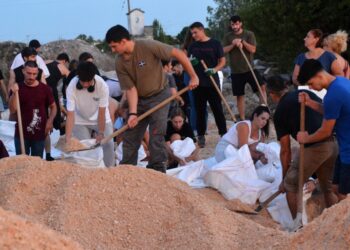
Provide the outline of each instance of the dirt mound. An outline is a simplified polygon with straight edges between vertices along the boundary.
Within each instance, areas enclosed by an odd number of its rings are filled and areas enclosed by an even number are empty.
[[[323,213],[317,218],[309,224],[303,228],[300,232],[292,236],[293,247],[300,249],[349,249],[350,247],[350,197],[335,205],[328,209],[325,209]]]
[[[222,249],[286,249],[289,244],[288,237],[283,233],[276,230],[264,227],[207,199],[204,195],[190,188],[185,184],[175,179],[154,171],[130,166],[125,166],[109,169],[87,169],[61,162],[46,162],[36,158],[24,156],[0,160],[0,197],[0,206],[13,211],[30,220],[44,224],[70,237],[78,242],[86,249],[110,249],[133,248],[166,249],[164,248],[211,249],[215,248]]]
[[[55,232],[42,226],[25,220],[16,215],[11,212],[6,211],[0,208],[0,249],[15,249],[19,250],[34,249],[55,249],[59,250],[72,249],[82,249],[77,243],[73,242]]]

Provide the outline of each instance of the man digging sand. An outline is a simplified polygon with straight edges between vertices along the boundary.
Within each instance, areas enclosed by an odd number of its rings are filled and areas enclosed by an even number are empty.
[[[166,169],[167,153],[164,140],[166,129],[169,104],[155,112],[145,119],[138,123],[137,117],[151,108],[160,103],[171,95],[165,74],[163,72],[161,60],[169,60],[173,57],[179,61],[190,76],[189,88],[192,89],[197,88],[199,80],[189,60],[183,52],[168,45],[152,40],[131,40],[129,32],[122,25],[117,25],[110,28],[106,34],[106,40],[112,51],[118,54],[116,61],[116,71],[120,81],[121,87],[126,93],[129,109],[127,123],[130,129],[125,132],[123,146],[123,158],[121,164],[137,165],[137,153],[141,143],[145,131],[149,125],[150,139],[149,147],[150,153],[150,159],[147,167],[165,173]]]

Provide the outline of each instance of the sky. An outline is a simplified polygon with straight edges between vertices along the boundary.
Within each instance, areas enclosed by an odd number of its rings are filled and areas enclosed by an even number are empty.
[[[108,29],[116,24],[120,24],[127,27],[127,19],[128,5],[127,0],[0,0],[1,20],[3,24],[0,33],[0,41],[12,41],[28,43],[32,39],[38,39],[42,44],[61,39],[74,39],[80,34],[90,35],[97,39],[104,39],[105,34]],[[172,35],[176,35],[181,31],[183,27],[190,25],[193,21],[201,21],[206,27],[207,6],[215,7],[214,0],[130,0],[131,9],[138,8],[142,9],[145,13],[145,25],[151,25],[154,19],[158,19],[166,33]]]

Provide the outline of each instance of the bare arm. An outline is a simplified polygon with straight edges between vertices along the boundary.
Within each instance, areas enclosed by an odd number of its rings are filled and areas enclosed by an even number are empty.
[[[8,93],[5,85],[3,80],[0,80],[1,89],[3,93],[5,100],[5,102],[8,102]]]
[[[299,95],[299,101],[300,103],[304,102],[307,107],[309,107],[319,113],[323,115],[324,111],[323,106],[323,104],[316,101],[312,100],[306,92],[300,92]]]
[[[40,81],[45,84],[47,84],[45,75],[43,74],[45,73],[42,73]]]
[[[249,43],[242,39],[242,42],[241,42],[243,46],[243,48],[244,48],[250,53],[254,54],[256,51],[256,46]]]
[[[68,76],[70,72],[66,66],[62,64],[58,64],[58,67],[62,76],[68,77]]]
[[[335,119],[330,120],[326,120],[324,119],[320,128],[314,133],[310,135],[306,132],[298,132],[297,138],[299,143],[312,143],[322,141],[328,138],[332,135],[333,131],[336,121]]]
[[[17,111],[16,96],[14,96],[18,94],[18,85],[15,83],[13,83],[11,87],[10,89],[9,87],[9,91],[11,88],[12,93],[9,99],[9,109],[11,114],[15,114]]]
[[[106,109],[106,107],[99,107],[98,112],[98,132],[100,133],[104,133],[105,129],[106,119],[105,115]]]
[[[220,70],[225,66],[226,62],[226,61],[225,57],[222,57],[218,59],[218,63],[215,67],[216,72]]]
[[[54,102],[49,105],[49,117],[46,123],[45,132],[46,135],[50,133],[50,132],[53,128],[53,121],[57,113],[57,107],[55,103],[56,102]]]
[[[14,70],[10,70],[9,80],[8,87],[8,91],[10,90],[15,83],[15,75]]]
[[[281,148],[280,152],[280,156],[283,172],[283,178],[284,178],[290,165],[292,156],[291,155],[290,135],[286,135],[281,138],[280,139],[280,144]]]
[[[331,65],[331,69],[332,75],[337,76],[344,76],[344,72],[342,70],[341,66],[339,62],[339,60],[334,60]]]
[[[129,108],[129,114],[132,113],[137,114],[138,95],[136,87],[129,88],[131,89],[126,90],[126,97],[128,102]],[[138,124],[136,115],[130,115],[127,121],[128,126],[131,128],[135,127]]]
[[[238,146],[239,148],[246,144],[248,144],[249,128],[247,124],[245,123],[241,123],[237,125],[236,130],[237,128],[238,142]]]
[[[176,58],[182,65],[185,71],[189,74],[190,78],[190,82],[189,85],[190,89],[193,89],[197,87],[199,83],[199,80],[189,60],[185,54],[185,53],[178,49],[174,48],[173,48],[171,52],[171,56]]]
[[[69,141],[72,137],[72,132],[74,125],[74,111],[67,111],[66,124],[65,130],[66,136],[66,142],[68,143]]]
[[[228,45],[223,47],[224,53],[229,53],[234,47],[234,45],[232,44]]]

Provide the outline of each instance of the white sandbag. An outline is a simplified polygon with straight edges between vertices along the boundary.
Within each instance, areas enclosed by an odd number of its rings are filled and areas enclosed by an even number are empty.
[[[185,182],[190,185],[192,181],[200,177],[202,171],[204,167],[204,160],[200,160],[192,163],[186,166],[177,176],[177,178]]]
[[[207,185],[216,189],[221,192],[226,199],[239,199],[243,202],[249,204],[254,204],[260,195],[261,192],[271,184],[258,179],[253,161],[250,154],[248,146],[244,144],[237,152],[236,157],[230,157],[219,163],[210,169],[204,176],[204,180]]]
[[[170,144],[170,148],[172,149],[174,155],[179,158],[185,161],[185,158],[190,156],[196,148],[196,147],[192,139],[188,137],[183,140],[176,140]]]
[[[261,152],[264,153],[265,157],[266,157],[269,163],[279,163],[280,159],[280,145],[276,142],[272,142],[268,144],[262,143],[258,143],[256,147],[256,150]]]
[[[272,163],[263,164],[260,160],[255,163],[255,166],[258,178],[264,181],[271,183],[273,183],[277,175],[278,175],[282,172],[278,170],[281,168],[280,164]]]
[[[137,166],[144,167],[146,167],[148,165],[148,161],[141,161],[147,157],[147,155],[142,145],[140,145],[140,147],[138,151],[138,153]],[[123,142],[121,142],[118,146],[115,152],[116,156],[116,166],[118,166],[120,162],[121,161],[123,156],[123,152],[122,148],[123,146]]]
[[[79,164],[86,167],[98,168],[105,167],[103,159],[103,152],[102,147],[97,147],[97,148],[90,150],[82,151],[67,153],[63,153],[63,160],[68,162],[75,163]],[[88,139],[84,140],[79,141],[87,147],[90,147],[96,144],[96,140],[94,139]]]
[[[225,158],[236,157],[238,152],[238,148],[237,150],[233,145],[229,145],[225,148],[224,152]]]
[[[0,138],[4,144],[10,156],[16,155],[16,153],[14,141],[15,128],[16,122],[12,121],[2,120],[0,120]]]

